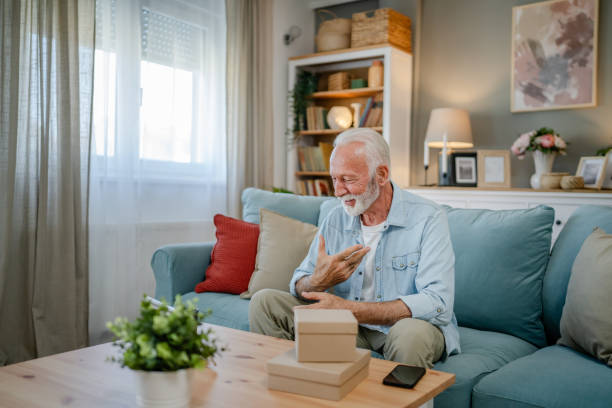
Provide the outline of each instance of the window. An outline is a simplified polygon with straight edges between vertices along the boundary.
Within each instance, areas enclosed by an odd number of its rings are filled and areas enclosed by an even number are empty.
[[[219,144],[221,140],[211,140],[212,135],[225,131],[224,115],[218,115],[220,108],[215,106],[224,99],[223,76],[208,59],[215,57],[215,50],[207,37],[211,29],[205,23],[214,21],[214,15],[193,5],[204,2],[153,1],[119,2],[115,0],[101,0],[96,4],[96,43],[94,91],[94,142],[95,156],[103,159],[105,166],[112,168],[116,155],[126,158],[140,168],[140,174],[156,177],[191,173],[195,167],[211,166],[212,159],[220,153],[219,147],[211,148],[213,144]],[[125,14],[129,15],[136,24],[126,24]],[[117,25],[117,15],[125,19]]]

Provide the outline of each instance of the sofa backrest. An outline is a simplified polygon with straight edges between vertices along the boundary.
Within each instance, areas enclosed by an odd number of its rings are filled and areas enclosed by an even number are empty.
[[[542,282],[549,256],[554,210],[543,205],[533,208],[517,210],[501,210],[459,209],[446,207],[451,237],[455,255],[455,295],[454,312],[460,325],[476,329],[495,331],[513,335],[540,347],[547,345],[542,319]]]
[[[331,197],[321,197],[305,196],[283,193],[276,193],[254,188],[247,188],[242,192],[243,220],[249,222],[259,224],[259,209],[264,208],[276,212],[282,215],[315,225],[318,225],[320,207],[323,202],[331,199]]]
[[[546,332],[548,344],[554,344],[560,336],[560,320],[566,296],[568,283],[574,261],[585,240],[592,232],[595,227],[599,227],[608,233],[612,233],[612,207],[585,205],[575,210],[560,233],[553,248],[543,282],[543,320]]]

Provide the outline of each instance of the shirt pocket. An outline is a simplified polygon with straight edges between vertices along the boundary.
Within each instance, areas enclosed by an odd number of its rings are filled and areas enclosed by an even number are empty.
[[[413,252],[407,254],[395,256],[392,257],[392,267],[395,280],[395,288],[400,296],[415,293],[415,277],[418,266],[420,254],[419,252]]]
[[[419,252],[414,252],[403,255],[395,256],[392,257],[392,266],[394,270],[398,271],[402,271],[407,269],[410,270],[416,270],[418,267],[418,265],[420,254]]]

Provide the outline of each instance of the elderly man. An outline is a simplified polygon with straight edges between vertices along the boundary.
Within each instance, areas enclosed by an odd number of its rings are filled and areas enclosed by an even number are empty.
[[[367,129],[351,129],[337,136],[330,162],[330,171],[336,195],[342,203],[325,218],[307,256],[295,271],[290,284],[290,293],[269,289],[257,292],[250,302],[249,319],[252,331],[277,337],[294,339],[293,308],[349,309],[360,323],[356,346],[377,351],[389,360],[431,368],[434,362],[447,355],[459,352],[459,336],[453,311],[454,291],[454,256],[445,212],[432,202],[403,191],[390,181],[390,158],[388,145],[377,132]]]

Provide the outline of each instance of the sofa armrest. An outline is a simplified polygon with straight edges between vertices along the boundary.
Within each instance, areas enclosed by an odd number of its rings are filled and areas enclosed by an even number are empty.
[[[205,277],[205,272],[210,262],[210,256],[215,242],[200,243],[176,244],[163,246],[155,251],[152,257],[151,264],[156,281],[155,298],[160,299],[165,298],[169,303],[173,303],[174,299],[177,294],[184,294],[193,291],[197,283],[203,281]]]

